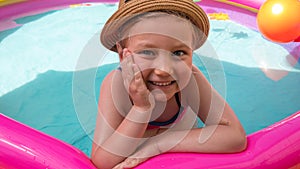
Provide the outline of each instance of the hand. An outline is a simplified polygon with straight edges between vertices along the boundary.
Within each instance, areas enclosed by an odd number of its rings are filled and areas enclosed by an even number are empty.
[[[131,168],[135,167],[140,164],[152,157],[156,155],[161,154],[161,152],[155,140],[156,139],[151,138],[143,144],[140,149],[139,149],[132,155],[126,159],[122,162],[115,166],[113,169],[120,169]]]
[[[143,111],[146,111],[153,107],[154,102],[154,98],[151,93],[148,89],[144,81],[142,73],[139,68],[137,64],[134,63],[133,56],[131,52],[126,48],[124,48],[123,51],[123,58],[124,58],[121,64],[122,70],[122,76],[124,80],[124,85],[128,92],[130,97],[132,100],[135,107]]]
[[[113,168],[114,169],[122,169],[131,168],[135,167],[148,159],[149,158],[127,158],[126,160],[121,163],[120,163]]]

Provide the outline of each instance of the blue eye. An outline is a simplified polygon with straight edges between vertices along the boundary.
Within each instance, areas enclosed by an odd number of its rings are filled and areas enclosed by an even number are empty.
[[[172,53],[173,56],[182,56],[186,54],[187,53],[181,50],[179,50]]]
[[[151,50],[140,50],[142,51],[138,51],[137,54],[150,56],[154,56],[155,54],[155,52]]]

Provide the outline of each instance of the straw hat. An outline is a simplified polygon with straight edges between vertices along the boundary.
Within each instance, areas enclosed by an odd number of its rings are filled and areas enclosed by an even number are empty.
[[[119,7],[117,11],[111,16],[104,26],[102,30],[100,39],[102,44],[108,49],[116,52],[116,42],[120,41],[122,37],[119,36],[120,27],[131,17],[138,14],[155,11],[163,11],[161,10],[176,11],[185,14],[201,32],[195,46],[196,49],[200,47],[205,41],[208,35],[209,31],[209,21],[207,16],[203,9],[201,8],[191,0],[119,0]]]

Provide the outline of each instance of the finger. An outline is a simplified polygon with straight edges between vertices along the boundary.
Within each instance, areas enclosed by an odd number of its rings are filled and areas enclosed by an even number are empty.
[[[149,158],[128,158],[128,162],[127,160],[125,161],[123,166],[121,167],[126,168],[131,168],[135,167],[140,164],[147,160]]]
[[[128,63],[128,60],[127,59],[123,59],[120,65],[121,67],[121,72],[123,79],[127,79],[129,69],[128,71],[128,65],[127,67]]]
[[[121,68],[122,68],[121,73],[123,80],[125,88],[127,91],[128,93],[129,89],[129,85],[131,81],[130,76],[128,74],[128,69],[126,65],[127,64],[126,62],[128,61],[124,60],[122,63]]]
[[[132,168],[138,165],[139,164],[139,160],[135,158],[128,158],[124,161],[124,165],[121,167],[126,168]]]
[[[141,83],[139,82],[143,81],[142,73],[141,72],[136,64],[133,64],[132,66],[133,68],[135,81]]]
[[[148,92],[148,89],[144,80],[144,79],[143,75],[138,66],[139,65],[134,64],[134,68],[135,74],[134,78],[136,86],[140,89],[140,90],[145,91],[147,90]]]
[[[133,71],[131,65],[133,64],[132,55],[130,51],[126,48],[124,49],[123,50],[123,55],[122,53],[123,58],[121,63],[122,69],[123,70],[125,71],[123,72],[132,73],[133,75]]]
[[[112,169],[123,169],[124,167],[123,168],[124,163],[122,163],[124,162],[120,163],[113,167]]]
[[[127,66],[129,67],[134,63],[132,53],[126,48],[124,49],[123,50],[123,57],[127,62]]]
[[[124,49],[123,50],[123,58],[124,58],[121,65],[122,67],[122,76],[124,80],[124,84],[128,92],[129,88],[129,87],[134,77],[134,72],[132,66],[133,62],[132,59],[132,55],[130,51],[126,48]]]

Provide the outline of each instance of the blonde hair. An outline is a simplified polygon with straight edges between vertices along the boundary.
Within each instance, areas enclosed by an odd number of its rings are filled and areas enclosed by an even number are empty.
[[[197,32],[199,32],[199,28],[198,28],[194,25],[192,21],[188,16],[183,13],[175,11],[167,10],[160,10],[158,11],[148,12],[137,15],[132,17],[123,24],[119,29],[119,37],[122,37],[119,43],[122,46],[120,47],[124,47],[125,46],[125,42],[129,37],[129,31],[131,27],[137,23],[145,19],[156,18],[164,16],[167,14],[178,17],[179,21],[186,21],[186,23],[190,25],[192,31],[191,31],[193,39],[193,49],[195,42],[200,38],[197,38]]]

